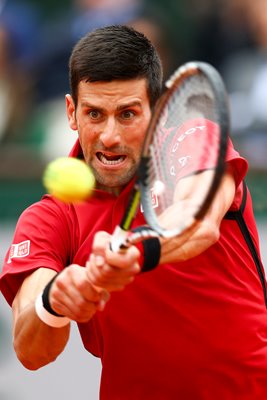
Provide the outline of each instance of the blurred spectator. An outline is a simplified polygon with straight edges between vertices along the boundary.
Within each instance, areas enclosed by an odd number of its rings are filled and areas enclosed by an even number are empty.
[[[242,114],[240,120],[235,121],[237,129],[249,128],[251,126],[264,128],[267,134],[267,115],[266,111],[267,97],[266,86],[267,88],[267,2],[264,0],[255,0],[252,2],[245,0],[244,2],[247,19],[247,25],[250,31],[253,42],[253,46],[245,51],[240,51],[231,57],[227,58],[225,62],[224,69],[225,78],[233,99],[233,105],[239,109]]]
[[[45,161],[67,152],[75,138],[73,134],[66,137],[64,141],[67,147],[57,146],[57,141],[70,130],[67,123],[64,110],[64,94],[69,91],[68,72],[68,60],[73,46],[86,32],[102,26],[114,24],[129,24],[142,31],[148,36],[157,48],[162,57],[166,74],[171,70],[167,43],[164,39],[165,30],[161,23],[161,14],[157,18],[151,11],[145,0],[61,0],[56,3],[52,1],[38,3],[34,0],[7,0],[0,15],[0,105],[2,115],[0,119],[0,140],[10,143],[27,143],[34,144],[34,149],[40,151]]]
[[[24,0],[10,0],[4,3],[0,15],[0,101],[1,105],[0,132],[0,139],[5,139],[8,135],[10,140],[21,131],[23,125],[28,115],[32,100],[33,78],[33,67],[38,56],[39,42],[40,23],[38,11],[34,6],[30,5]]]
[[[239,0],[240,5],[246,24],[246,28],[250,35],[251,41],[249,46],[245,47],[225,58],[225,62],[222,65],[222,71],[230,96],[232,116],[232,123],[233,133],[239,136],[240,148],[250,161],[251,165],[257,168],[266,168],[267,164],[266,156],[267,136],[267,114],[266,110],[267,98],[267,6],[266,0]]]
[[[267,164],[266,156],[267,136],[267,115],[266,111],[267,97],[266,89],[267,85],[267,0],[204,0],[200,2],[196,0],[187,0],[187,10],[190,15],[193,36],[191,58],[196,58],[210,63],[216,67],[223,77],[229,94],[231,114],[231,132],[238,143],[238,147],[244,156],[248,158],[252,168],[266,168]]]
[[[43,101],[60,96],[66,92],[69,88],[68,79],[68,60],[73,46],[85,33],[93,30],[99,27],[115,24],[127,24],[132,25],[146,34],[157,47],[163,58],[167,60],[167,56],[166,52],[167,46],[162,44],[163,35],[163,31],[158,23],[154,23],[153,19],[149,17],[145,10],[144,4],[143,0],[73,0],[71,6],[66,8],[64,12],[61,13],[61,17],[57,16],[54,20],[50,20],[46,28],[42,45],[43,53],[38,67],[39,73],[38,91],[39,95],[39,101]]]
[[[250,48],[252,44],[251,34],[247,26],[247,17],[246,8],[243,4],[248,0],[203,0],[200,2],[197,0],[188,0],[188,8],[191,18],[192,29],[194,37],[193,43],[194,43],[193,49],[194,57],[203,61],[208,62],[220,70],[225,58],[244,48]]]
[[[198,58],[211,63],[222,73],[231,98],[233,119],[233,131],[237,133],[257,125],[267,125],[267,117],[265,106],[267,99],[264,83],[267,79],[267,0],[205,0],[201,4],[194,0],[190,0],[197,27],[195,46],[195,53]]]

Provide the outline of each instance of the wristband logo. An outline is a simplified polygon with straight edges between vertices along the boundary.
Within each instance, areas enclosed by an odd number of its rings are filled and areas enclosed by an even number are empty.
[[[30,253],[30,240],[27,240],[17,244],[12,244],[10,249],[9,256],[7,263],[11,263],[12,259],[15,258],[22,258],[28,256]]]

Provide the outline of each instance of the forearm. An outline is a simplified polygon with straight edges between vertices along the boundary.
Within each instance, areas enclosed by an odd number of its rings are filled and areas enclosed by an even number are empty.
[[[213,223],[207,219],[195,226],[187,232],[183,234],[183,237],[179,237],[161,241],[161,251],[160,264],[185,261],[198,255],[202,253],[215,243],[219,239],[219,235],[220,235],[218,226]]]
[[[32,303],[20,310],[17,317],[14,322],[13,334],[14,340],[14,348],[18,358],[25,367],[31,370],[35,370],[55,360],[65,347],[68,341],[70,332],[70,324],[67,325],[61,328],[53,328],[47,325],[40,320],[36,313],[34,303]]]
[[[69,339],[70,327],[68,320],[72,320],[78,322],[86,322],[90,320],[97,311],[103,309],[108,298],[108,293],[104,290],[100,290],[93,286],[89,278],[88,269],[90,269],[90,261],[89,266],[85,268],[75,264],[73,264],[63,269],[59,275],[53,270],[44,268],[40,268],[27,277],[22,284],[12,304],[13,314],[13,321],[14,347],[19,359],[24,366],[29,369],[37,369],[55,360],[58,355],[63,351]],[[52,311],[60,316],[54,316],[48,311],[43,301],[44,290],[49,282],[50,288],[46,293],[48,297],[48,302]],[[42,303],[36,303],[36,299],[40,300],[40,294],[42,294]],[[62,318],[61,315],[66,317],[67,319]]]
[[[37,315],[35,309],[35,301],[37,297],[42,291],[45,286],[57,272],[47,269],[41,268],[26,278],[16,296],[12,304],[13,316],[13,334],[14,348],[18,358],[25,367],[29,369],[37,369],[53,361],[63,350],[69,338],[70,324],[62,328],[54,328],[50,327],[41,321]]]
[[[224,175],[222,182],[206,216],[202,220],[198,221],[189,229],[180,236],[170,239],[161,239],[161,253],[160,264],[185,261],[202,253],[219,240],[220,234],[220,224],[225,214],[230,207],[233,201],[235,193],[235,182],[232,173],[230,172]]]

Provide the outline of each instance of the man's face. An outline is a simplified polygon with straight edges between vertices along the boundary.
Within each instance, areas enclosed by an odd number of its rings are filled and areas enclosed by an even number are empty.
[[[151,116],[151,112],[145,79],[136,80],[88,83],[84,81],[80,82],[78,88],[78,102],[76,110],[70,94],[66,96],[67,113],[70,127],[78,132],[80,142],[86,162],[92,169],[96,178],[98,188],[111,192],[119,193],[123,186],[129,182],[135,173],[140,159],[140,155],[144,137]]]

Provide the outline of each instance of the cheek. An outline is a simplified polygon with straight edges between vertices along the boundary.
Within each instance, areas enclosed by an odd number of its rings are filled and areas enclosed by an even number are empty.
[[[88,124],[80,124],[78,127],[78,134],[81,146],[83,150],[84,156],[87,162],[90,159],[92,150],[94,148],[95,144],[97,141],[98,133],[88,126]]]
[[[135,137],[132,141],[133,142],[129,143],[131,147],[134,155],[134,157],[139,159],[140,156],[142,151],[145,134],[145,131],[142,131],[142,133],[136,136]]]
[[[78,131],[80,139],[85,143],[92,142],[94,141],[94,138],[96,138],[98,134],[98,132],[95,126],[81,119],[77,121]]]
[[[135,127],[135,134],[134,136],[136,141],[140,143],[140,142],[142,143],[146,135],[147,127],[148,129],[149,122],[148,120],[144,120],[142,121],[137,123]]]
[[[144,123],[140,125],[139,125],[137,129],[137,131],[138,133],[136,138],[137,142],[137,146],[142,147],[143,145],[144,140],[146,136],[147,129],[149,124],[148,123]]]

